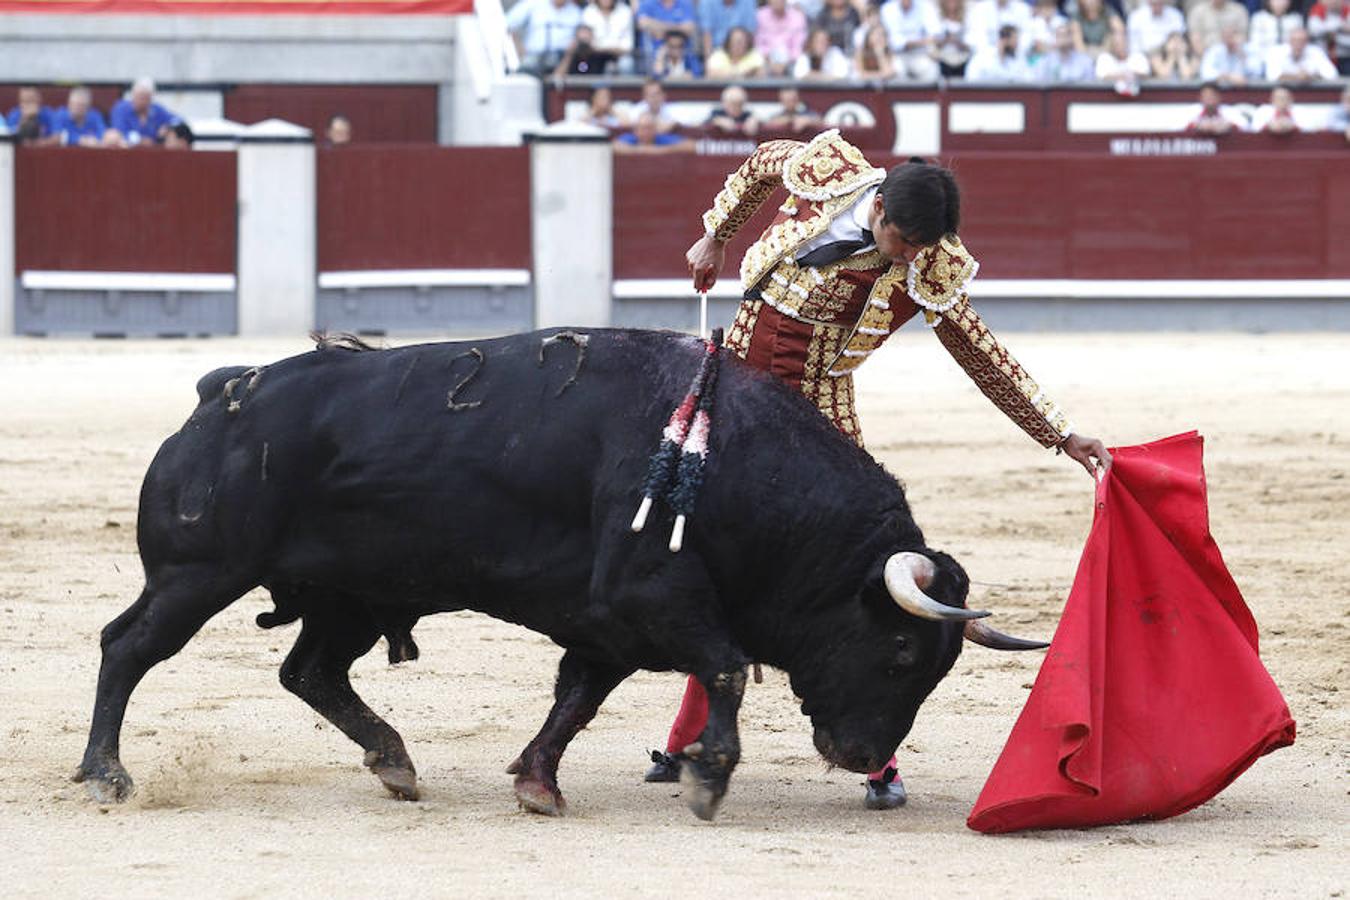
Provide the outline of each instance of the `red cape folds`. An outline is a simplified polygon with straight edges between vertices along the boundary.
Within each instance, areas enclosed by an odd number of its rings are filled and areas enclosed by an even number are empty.
[[[1209,800],[1264,754],[1293,743],[1296,727],[1282,696],[1259,659],[1257,628],[1209,532],[1201,437],[1193,432],[1143,445],[1113,449],[1114,466],[1098,486],[1095,518],[1059,627],[1026,704],[966,824],[986,834],[1036,828],[1078,827],[1175,816]]]

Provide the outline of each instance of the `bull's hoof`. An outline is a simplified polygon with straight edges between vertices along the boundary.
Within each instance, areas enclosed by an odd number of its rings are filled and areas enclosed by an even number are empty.
[[[364,762],[366,766],[377,776],[383,785],[397,800],[414,801],[420,799],[420,792],[417,783],[416,774],[411,762],[406,760],[401,763],[388,761],[375,751],[367,752]]]
[[[714,783],[699,776],[694,770],[694,766],[687,763],[680,768],[680,783],[683,790],[686,803],[698,818],[705,821],[710,821],[714,819],[725,794],[725,787],[718,788]]]
[[[86,791],[93,800],[101,805],[121,803],[128,799],[134,791],[134,781],[120,764],[112,763],[96,770],[80,765],[72,776],[72,781],[85,784]]]
[[[896,774],[891,781],[887,782],[880,780],[867,780],[864,806],[870,810],[887,810],[894,809],[904,806],[907,801],[907,793],[900,777]]]
[[[547,785],[542,781],[525,775],[518,775],[514,782],[514,791],[519,805],[523,810],[549,816],[562,816],[566,810],[566,803],[558,788]]]

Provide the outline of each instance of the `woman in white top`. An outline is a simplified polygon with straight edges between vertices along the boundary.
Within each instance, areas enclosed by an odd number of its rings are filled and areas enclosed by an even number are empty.
[[[1096,75],[1099,80],[1124,85],[1132,85],[1149,75],[1151,70],[1148,58],[1138,51],[1129,52],[1126,32],[1119,30],[1111,32],[1107,38],[1106,49],[1098,56],[1096,64]]]
[[[615,0],[594,0],[582,12],[582,24],[589,26],[593,33],[593,46],[596,51],[613,54],[615,58],[615,68],[619,74],[631,74],[636,70],[633,56],[634,40],[633,12],[627,3],[620,3]]]
[[[1303,18],[1299,13],[1290,11],[1290,0],[1266,0],[1265,8],[1253,14],[1250,21],[1248,51],[1258,59],[1264,60],[1270,49],[1277,45],[1288,43],[1290,33],[1294,30],[1303,27]]]
[[[823,29],[817,28],[810,32],[803,51],[794,64],[792,74],[797,80],[832,81],[848,78],[850,74],[850,64],[846,54],[832,43],[829,33]]]
[[[961,77],[973,52],[967,37],[967,17],[965,0],[938,0],[938,24],[933,53],[939,64],[942,75],[948,77]]]

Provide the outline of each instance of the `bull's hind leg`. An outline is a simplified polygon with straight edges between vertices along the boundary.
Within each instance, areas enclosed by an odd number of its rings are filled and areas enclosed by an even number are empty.
[[[89,739],[84,756],[72,779],[85,783],[91,796],[99,802],[120,802],[130,795],[134,783],[119,760],[120,732],[129,699],[137,684],[154,665],[174,655],[212,617],[244,593],[249,586],[236,583],[230,587],[216,566],[167,566],[154,572],[137,601],[103,629],[101,637],[102,657]]]
[[[590,722],[609,693],[631,673],[632,669],[620,669],[599,665],[570,650],[561,657],[555,691],[555,702],[542,729],[508,768],[508,773],[515,775],[514,792],[522,809],[549,815],[560,815],[567,805],[556,783],[557,768],[564,751],[574,736]]]
[[[280,677],[282,684],[364,749],[364,762],[396,798],[415,801],[419,797],[415,769],[400,735],[365,704],[352,688],[348,675],[351,664],[370,650],[381,635],[377,624],[366,610],[352,605],[305,613],[301,633],[281,668]]]

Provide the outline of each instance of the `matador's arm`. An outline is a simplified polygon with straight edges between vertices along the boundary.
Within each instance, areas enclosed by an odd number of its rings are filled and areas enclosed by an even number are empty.
[[[804,146],[800,141],[776,140],[763,143],[726,179],[723,189],[716,195],[713,205],[702,217],[706,235],[724,243],[732,238],[755,213],[763,203],[782,183],[784,166],[788,158]]]

